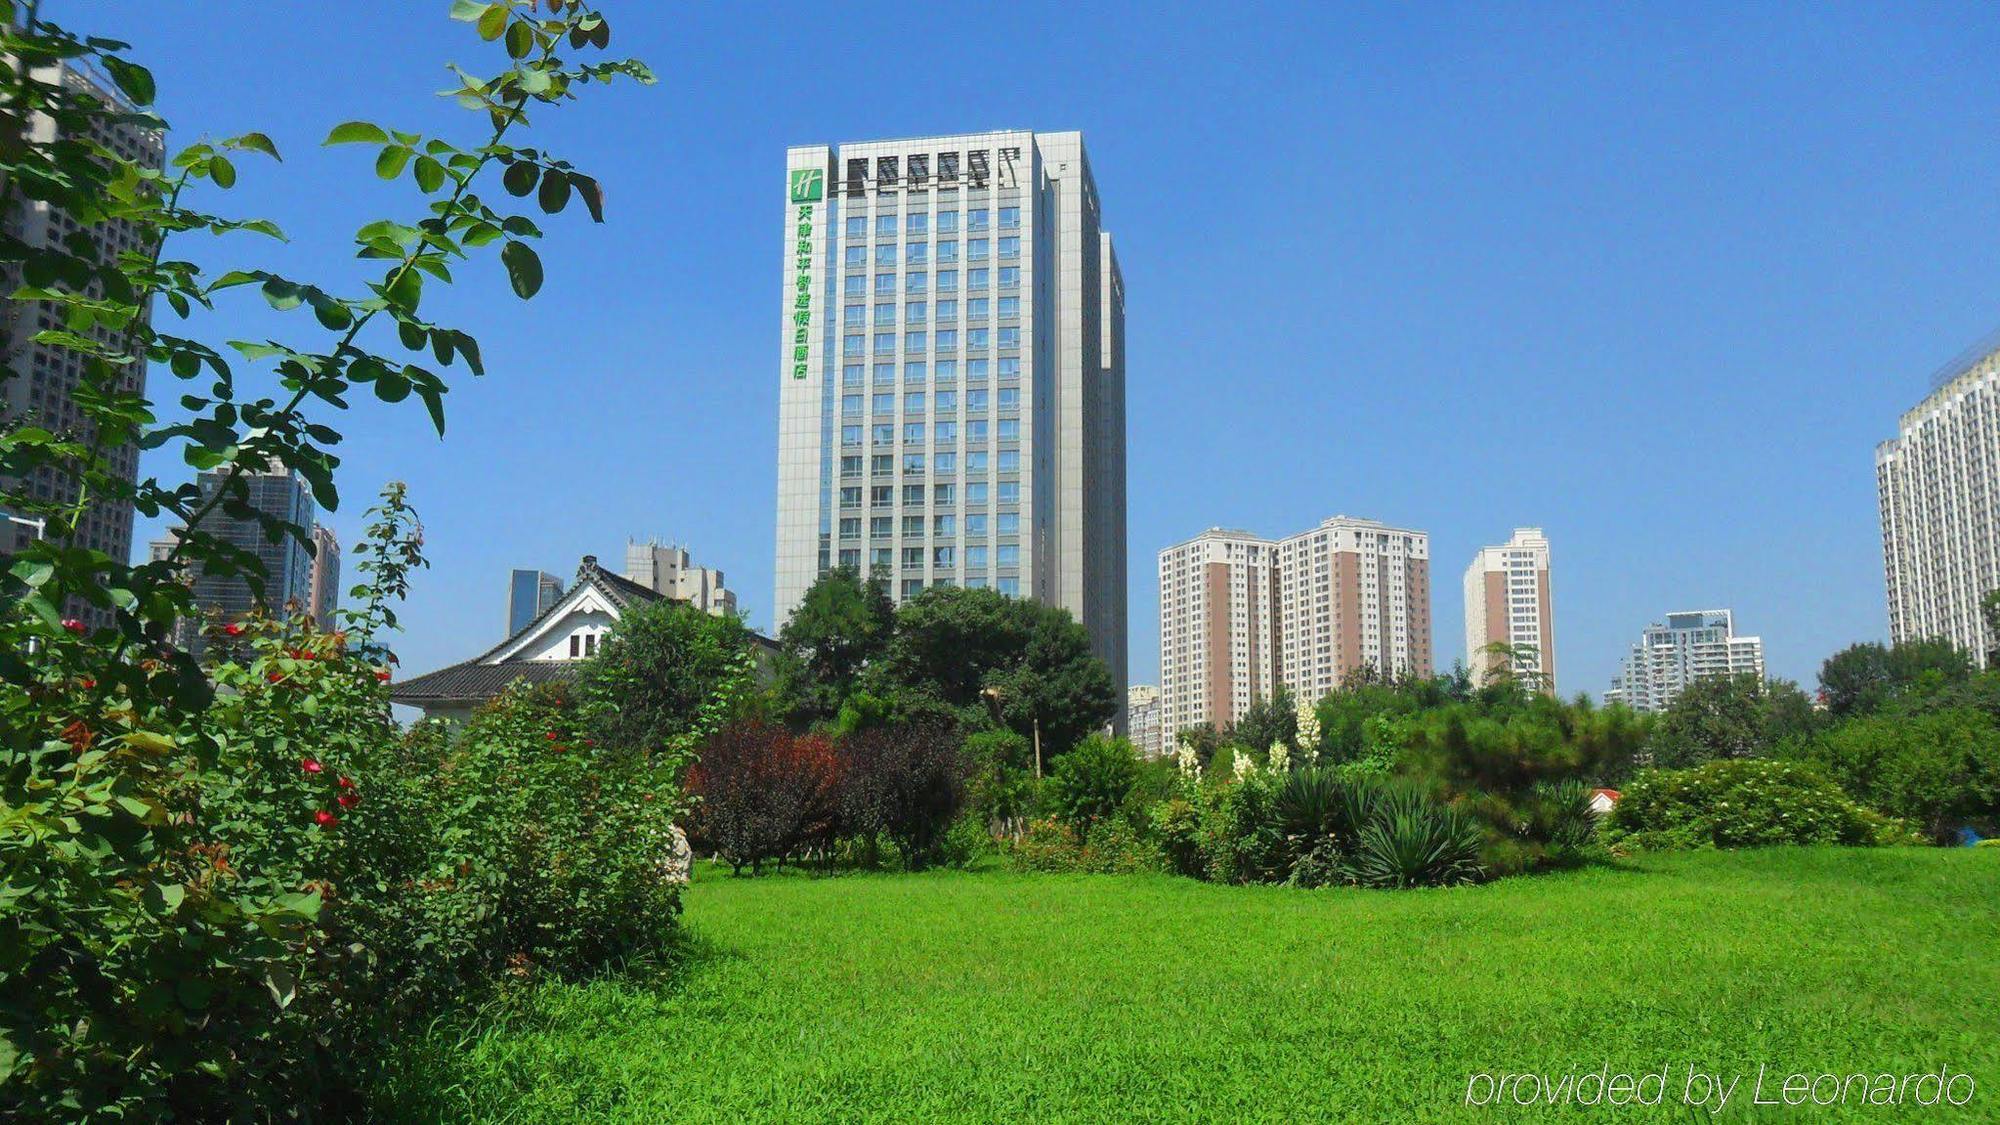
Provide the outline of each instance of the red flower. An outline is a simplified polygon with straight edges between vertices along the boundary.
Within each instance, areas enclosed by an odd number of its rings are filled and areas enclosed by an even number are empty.
[[[380,669],[375,672],[375,678],[380,682],[388,682],[391,678],[391,672],[386,669]]]
[[[339,818],[330,811],[322,809],[315,811],[313,818],[315,823],[321,827],[329,828],[339,824]]]
[[[273,671],[267,674],[267,680],[272,683],[280,683],[284,678],[284,673],[277,671]]]
[[[224,634],[231,637],[240,636],[244,630],[242,625],[237,623],[231,623],[223,627]]]
[[[345,776],[338,777],[337,785],[339,789],[354,789],[354,784],[351,779]]]
[[[338,804],[343,808],[351,809],[358,803],[359,799],[358,795],[351,793],[343,793],[337,797]]]
[[[79,681],[80,688],[84,690],[92,690],[96,688],[97,684],[96,680],[90,678],[86,678]]]
[[[81,634],[85,632],[87,628],[85,624],[79,619],[73,618],[67,618],[62,621],[62,627],[71,632],[77,634]]]
[[[309,758],[303,758],[300,763],[301,770],[308,774],[318,774],[322,772],[324,768],[322,763],[315,759]]]
[[[560,736],[559,736],[558,732],[550,731],[546,733],[546,740],[552,743],[558,741]]]

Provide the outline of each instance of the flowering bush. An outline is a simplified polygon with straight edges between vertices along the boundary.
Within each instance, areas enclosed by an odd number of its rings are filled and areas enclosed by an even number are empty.
[[[1908,827],[1868,811],[1818,774],[1798,764],[1760,759],[1716,760],[1688,770],[1643,770],[1623,790],[1604,827],[1604,840],[1616,849],[1651,850],[1746,847],[1789,844],[1871,845],[1912,841]]]

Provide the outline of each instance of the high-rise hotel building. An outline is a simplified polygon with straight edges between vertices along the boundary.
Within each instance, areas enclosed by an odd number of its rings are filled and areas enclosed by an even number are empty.
[[[788,149],[784,227],[776,597],[780,625],[819,574],[837,565],[883,574],[898,602],[930,586],[988,587],[1062,606],[1080,619],[1123,693],[1126,669],[1126,619],[1123,289],[1080,133],[1009,131]]]
[[[1273,541],[1244,531],[1214,529],[1160,552],[1162,732],[1168,745],[1179,731],[1205,723],[1222,729],[1241,718],[1254,700],[1271,697],[1281,683],[1298,696],[1317,699],[1338,686],[1347,673],[1367,665],[1387,676],[1432,673],[1427,533],[1337,515],[1304,532]]]
[[[1466,663],[1477,683],[1483,683],[1498,667],[1502,658],[1488,650],[1495,644],[1511,645],[1515,674],[1536,674],[1544,691],[1555,693],[1555,651],[1549,543],[1540,528],[1516,528],[1507,543],[1480,548],[1464,575]]]
[[[1897,437],[1876,447],[1876,463],[1890,634],[1893,642],[1927,639],[1947,639],[1983,665],[2000,638],[1989,636],[1981,611],[1980,600],[2000,587],[2000,352],[1990,340],[1942,369],[1930,394],[1900,418]]]

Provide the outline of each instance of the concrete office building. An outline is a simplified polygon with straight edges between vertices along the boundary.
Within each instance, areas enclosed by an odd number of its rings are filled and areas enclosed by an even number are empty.
[[[1549,544],[1540,528],[1516,528],[1507,543],[1480,548],[1464,575],[1466,663],[1477,683],[1484,683],[1501,662],[1486,650],[1495,643],[1511,644],[1516,652],[1515,674],[1536,674],[1544,690],[1555,694],[1555,648]],[[1521,659],[1532,649],[1534,660]]]
[[[1688,684],[1705,678],[1749,674],[1764,679],[1765,670],[1761,638],[1735,635],[1730,609],[1674,612],[1647,627],[1638,643],[1633,645],[1605,697],[1606,703],[1622,702],[1640,712],[1664,711]]]
[[[628,541],[624,577],[668,598],[716,615],[736,612],[736,595],[725,588],[723,571],[693,565],[689,551],[682,547],[662,545],[656,541],[644,543]]]
[[[33,337],[42,330],[62,327],[59,311],[40,301],[16,301],[6,298],[21,284],[18,265],[0,264],[0,359],[15,375],[0,384],[0,426],[33,425],[88,439],[91,430],[72,398],[84,371],[83,356],[60,346],[34,342]],[[142,251],[143,229],[119,220],[84,228],[45,203],[28,199],[0,213],[6,233],[32,245],[48,245],[82,230],[107,262],[122,251]],[[101,551],[121,563],[131,561],[134,511],[126,502],[104,502],[87,505],[73,545]],[[163,161],[163,139],[159,133],[124,123],[95,128],[86,139],[145,166],[159,168]],[[114,106],[125,104],[107,81],[78,66],[67,63],[38,68],[36,78]],[[55,504],[74,503],[77,480],[52,468],[42,468],[23,483],[37,501]],[[0,513],[19,518],[0,519],[0,554],[12,553],[42,534],[39,513]],[[128,481],[137,479],[138,446],[128,444],[108,450],[112,469]],[[35,142],[56,139],[54,122],[39,114],[27,124]],[[120,389],[130,392],[144,391],[146,364],[131,365]],[[75,603],[71,613],[93,623],[107,623],[109,612]],[[116,342],[120,329],[106,323],[89,330],[99,341]]]
[[[1299,697],[1318,699],[1335,688],[1349,672],[1368,665],[1386,676],[1432,674],[1428,534],[1368,520],[1336,515],[1307,531],[1275,541],[1241,531],[1214,529],[1160,552],[1162,731],[1168,745],[1179,731],[1205,723],[1221,729],[1240,719],[1254,700],[1271,697],[1281,683]]]
[[[314,547],[309,573],[307,607],[319,628],[332,630],[340,596],[341,556],[340,545],[330,528],[314,525],[311,536]]]
[[[1083,624],[1123,695],[1126,669],[1126,603],[1123,284],[1080,134],[1013,131],[790,148],[784,213],[775,611],[780,626],[818,575],[839,564],[883,575],[898,602],[930,586],[987,587],[1065,607]]]
[[[2000,637],[1990,635],[1980,608],[1981,599],[2000,587],[2000,338],[1992,338],[1945,366],[1932,380],[1933,391],[1900,418],[1897,437],[1876,447],[1876,466],[1890,637],[1896,642],[1932,639],[1948,640],[1985,666]]]
[[[530,568],[515,568],[509,572],[507,620],[508,624],[506,636],[513,637],[561,599],[565,589],[562,580],[553,574]]]

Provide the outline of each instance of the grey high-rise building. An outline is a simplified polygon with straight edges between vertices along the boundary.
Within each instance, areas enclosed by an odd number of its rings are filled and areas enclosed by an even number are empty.
[[[32,424],[63,434],[90,435],[90,428],[75,403],[73,395],[83,374],[84,357],[68,349],[32,339],[43,330],[63,327],[60,311],[43,302],[7,299],[21,281],[17,265],[0,265],[0,360],[14,375],[0,382],[0,429]],[[128,222],[115,221],[84,227],[44,202],[26,200],[0,213],[0,222],[8,234],[32,245],[47,245],[81,232],[91,240],[106,262],[122,252],[144,252],[146,231]],[[163,160],[163,139],[158,132],[129,124],[103,124],[86,137],[57,138],[53,120],[38,115],[27,124],[35,143],[63,140],[92,142],[143,165],[159,168]],[[109,501],[87,505],[73,542],[78,546],[101,551],[122,563],[131,559],[134,511],[128,502]],[[78,67],[64,62],[37,69],[37,78],[115,107],[124,101],[107,83]],[[22,483],[39,502],[74,503],[78,481],[64,473],[43,467]],[[42,534],[38,517],[10,512],[23,518],[0,520],[0,554],[11,553]],[[113,470],[128,481],[136,479],[138,448],[134,443],[113,448],[107,453]],[[131,392],[144,392],[145,363],[131,365],[120,389]],[[106,323],[87,330],[101,341],[115,342],[120,330]],[[105,620],[105,613],[76,605],[71,611],[95,623]]]
[[[177,632],[176,641],[191,651],[200,651],[203,624],[232,621],[259,610],[274,615],[309,614],[325,624],[331,615],[332,601],[323,592],[337,585],[339,551],[329,531],[322,537],[315,523],[315,507],[303,478],[275,463],[266,471],[240,474],[247,505],[255,514],[230,514],[227,504],[218,505],[201,520],[201,530],[252,557],[262,566],[261,593],[247,575],[205,565],[195,568],[191,580],[195,612]],[[310,539],[333,547],[317,584],[313,552],[287,533],[272,541],[260,516],[306,529]],[[197,478],[201,505],[206,505],[228,478],[225,470],[202,472]],[[152,559],[166,559],[185,529],[176,527],[149,546]]]
[[[1122,695],[1126,679],[1126,543],[1124,296],[1120,273],[1080,133],[1003,132],[795,147],[788,151],[783,236],[776,607],[780,626],[820,572],[843,565],[883,575],[898,602],[930,586],[989,587],[1067,608],[1083,625]]]
[[[534,569],[515,569],[510,572],[508,603],[508,638],[514,636],[560,600],[564,592],[563,582],[554,575]]]
[[[311,561],[307,603],[308,610],[321,630],[334,627],[334,613],[338,610],[341,554],[340,546],[332,530],[324,526],[314,526],[311,537],[315,548]]]

